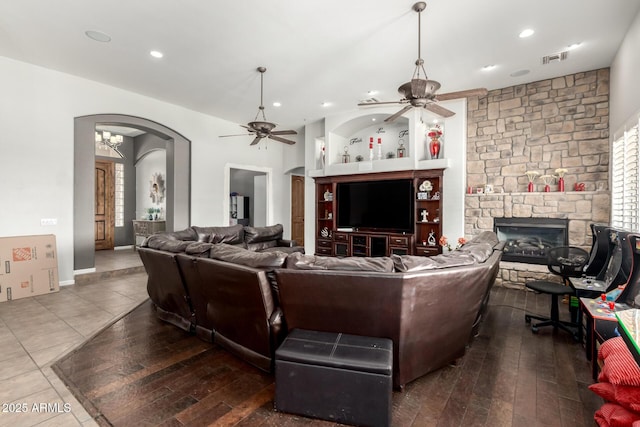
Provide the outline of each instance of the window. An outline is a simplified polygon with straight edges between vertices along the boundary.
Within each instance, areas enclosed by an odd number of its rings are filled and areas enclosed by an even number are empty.
[[[612,147],[611,160],[612,175],[611,194],[611,225],[634,231],[640,230],[640,190],[638,176],[640,164],[639,129],[640,121],[630,129],[625,131],[621,136],[614,139]]]
[[[124,227],[124,165],[121,163],[116,163],[115,166],[115,227]]]

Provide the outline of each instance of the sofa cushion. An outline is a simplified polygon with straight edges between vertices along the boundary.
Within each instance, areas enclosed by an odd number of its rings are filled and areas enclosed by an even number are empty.
[[[143,247],[148,247],[156,249],[163,249],[158,247],[162,242],[167,241],[182,241],[191,242],[197,240],[197,235],[195,231],[190,228],[181,231],[171,232],[162,232],[151,235],[146,238],[141,245]],[[179,245],[176,243],[168,245],[173,246]],[[175,252],[181,252],[185,249],[177,250]]]
[[[241,244],[244,242],[244,227],[240,224],[230,226],[216,226],[206,227],[192,226],[198,237],[197,240],[201,242],[216,243]]]
[[[283,228],[282,224],[277,224],[272,226],[259,227],[255,227],[245,226],[244,229],[245,236],[244,237],[245,241],[247,244],[263,242],[270,241],[274,241],[274,247],[278,239],[282,239],[283,232]]]
[[[287,257],[286,266],[287,268],[303,270],[331,270],[354,271],[391,272],[393,272],[393,261],[388,257],[352,257],[342,258],[307,255],[297,252],[291,254]]]
[[[479,263],[485,262],[492,254],[494,249],[494,244],[487,242],[479,242],[473,241],[469,242],[458,249],[458,251],[469,254]],[[455,251],[451,253],[452,255]]]
[[[205,242],[191,242],[185,249],[185,253],[190,255],[201,256],[208,256],[208,253],[213,244]]]
[[[449,253],[428,257],[409,255],[392,255],[395,270],[399,272],[412,272],[462,266],[475,264],[476,260],[472,254],[460,250],[456,250]]]
[[[210,250],[209,257],[215,259],[228,262],[256,268],[273,267],[282,267],[287,257],[286,253],[277,251],[267,252],[255,252],[239,247],[223,243],[213,244]]]
[[[154,249],[162,250],[175,253],[180,253],[184,252],[189,245],[194,242],[190,241],[175,240],[171,239],[157,238],[153,239],[151,235],[148,240],[145,242],[147,247]]]

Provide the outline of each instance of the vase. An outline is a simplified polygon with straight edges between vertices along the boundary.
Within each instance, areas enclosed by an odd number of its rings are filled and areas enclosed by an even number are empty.
[[[564,181],[563,177],[559,177],[558,180],[558,191],[561,192],[565,192]]]
[[[432,137],[430,142],[429,145],[429,149],[431,156],[432,159],[438,159],[439,157],[440,152],[441,148],[441,144],[438,137]]]
[[[528,192],[533,192],[534,190],[534,185],[532,181],[530,181],[528,185]]]
[[[544,192],[550,192],[550,185],[546,184],[545,183]]]

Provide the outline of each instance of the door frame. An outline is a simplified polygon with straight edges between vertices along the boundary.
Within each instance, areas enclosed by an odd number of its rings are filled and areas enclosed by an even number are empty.
[[[100,158],[95,160],[95,169],[97,172],[99,164],[107,165],[107,174],[105,178],[105,211],[104,215],[105,219],[105,240],[106,246],[98,248],[97,240],[94,239],[95,245],[93,250],[113,250],[115,246],[115,197],[114,193],[115,189],[115,161]],[[97,176],[94,182],[94,186],[97,196]],[[97,201],[94,196],[94,205]],[[98,213],[94,211],[94,215],[97,215]]]
[[[273,189],[273,183],[272,176],[273,172],[272,168],[256,166],[227,163],[224,167],[224,171],[223,194],[227,197],[223,197],[223,202],[222,206],[223,210],[223,224],[228,225],[230,218],[230,177],[231,169],[237,169],[250,171],[264,173],[266,178],[266,195],[265,199],[266,205],[266,224],[268,225],[273,224],[273,220],[274,216],[272,199]]]
[[[166,218],[167,231],[190,227],[191,183],[191,141],[172,129],[151,120],[135,116],[118,114],[96,114],[74,117],[74,181],[73,234],[74,274],[95,271],[94,208],[95,176],[95,128],[99,125],[113,125],[137,128],[151,133],[169,138],[167,144],[167,182],[171,186],[167,188]]]

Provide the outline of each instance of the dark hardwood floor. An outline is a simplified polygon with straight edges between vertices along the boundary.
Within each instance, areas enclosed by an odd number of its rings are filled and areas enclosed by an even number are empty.
[[[224,351],[157,319],[151,303],[147,301],[76,351],[57,362],[53,368],[94,418],[102,425],[171,426],[223,425],[230,426],[267,426],[334,425],[330,423],[273,411],[274,377],[257,370]],[[534,336],[524,321],[524,308],[536,313],[547,314],[550,297],[517,290],[493,288],[488,314],[466,355],[454,366],[445,367],[408,384],[403,391],[393,392],[393,426],[594,426],[593,414],[604,402],[586,388],[591,382],[590,369],[583,348],[566,333],[545,328]],[[568,317],[566,305],[560,309]]]

